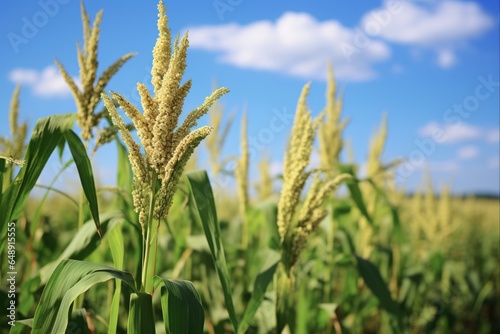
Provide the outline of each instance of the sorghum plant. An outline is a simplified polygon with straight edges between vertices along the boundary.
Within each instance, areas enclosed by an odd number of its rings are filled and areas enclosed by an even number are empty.
[[[183,123],[179,125],[179,119],[185,99],[191,87],[191,79],[181,84],[182,78],[187,65],[186,60],[188,44],[188,35],[176,39],[172,48],[171,36],[164,5],[160,1],[158,8],[160,13],[158,22],[159,36],[153,51],[152,84],[154,88],[154,95],[150,93],[144,84],[139,83],[137,87],[141,98],[143,114],[121,95],[115,92],[111,92],[112,97],[132,120],[144,151],[141,151],[141,145],[135,141],[116,109],[112,99],[103,93],[102,97],[115,126],[117,127],[128,150],[134,176],[134,184],[133,197],[135,209],[139,216],[143,238],[142,291],[151,292],[154,273],[154,261],[156,254],[156,244],[159,222],[167,216],[180,177],[186,164],[194,150],[211,131],[210,127],[204,126],[193,131],[191,129],[200,117],[206,114],[211,105],[229,90],[221,87],[207,97],[203,104],[189,113]],[[162,184],[157,189],[157,182]]]
[[[322,118],[322,114],[317,119],[311,119],[311,113],[307,108],[307,103],[306,99],[311,85],[307,84],[303,89],[299,100],[290,139],[289,147],[284,158],[283,186],[278,205],[278,214],[277,221],[278,229],[281,240],[281,264],[277,272],[277,281],[276,285],[277,297],[276,306],[278,333],[289,323],[289,313],[292,308],[293,292],[295,283],[294,274],[294,269],[301,252],[305,247],[309,236],[317,229],[319,224],[325,217],[327,212],[322,206],[327,195],[345,180],[352,177],[348,174],[341,174],[332,179],[324,181],[316,176],[308,192],[302,207],[298,210],[301,194],[309,177],[318,172],[314,170],[306,170],[309,164],[316,132]]]
[[[130,53],[123,56],[116,61],[103,72],[99,78],[97,78],[98,62],[97,58],[100,29],[99,28],[102,18],[102,9],[97,15],[91,27],[88,15],[82,1],[81,6],[81,13],[83,25],[83,48],[77,43],[77,57],[79,66],[80,88],[69,74],[63,65],[57,60],[55,61],[64,79],[68,85],[74,97],[77,108],[77,121],[78,125],[81,129],[81,136],[87,143],[93,136],[92,129],[96,127],[106,114],[106,110],[94,113],[100,101],[100,96],[111,79],[118,71],[134,54]]]

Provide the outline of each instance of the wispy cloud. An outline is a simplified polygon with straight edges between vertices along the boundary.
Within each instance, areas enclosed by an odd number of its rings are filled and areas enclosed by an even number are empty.
[[[19,68],[12,70],[9,74],[9,78],[12,82],[21,84],[30,87],[34,95],[46,98],[55,97],[66,97],[71,95],[69,88],[55,66],[48,66],[40,71],[29,69]]]
[[[479,150],[476,146],[470,145],[469,146],[465,146],[458,149],[457,154],[458,158],[462,159],[463,160],[467,160],[472,159],[478,156],[479,154]]]
[[[476,127],[471,126],[464,123],[460,123],[455,125],[441,125],[435,122],[431,122],[423,126],[419,131],[419,135],[422,137],[436,137],[435,134],[441,131],[442,135],[440,137],[440,143],[455,143],[460,142],[466,140],[476,139],[481,137],[482,133],[480,129]]]
[[[387,41],[434,50],[436,54],[436,60],[439,66],[447,68],[454,65],[457,61],[456,51],[465,45],[471,39],[480,36],[494,25],[494,19],[484,11],[478,3],[452,0],[436,1],[416,1],[404,0],[398,1],[400,8],[398,8],[399,14],[391,16],[387,26],[382,29],[379,36]],[[373,15],[385,9],[381,8],[370,12],[365,15],[362,21],[366,24],[372,20]],[[390,1],[386,1],[384,7],[389,6]]]
[[[347,58],[339,46],[346,43],[352,43],[355,37],[355,31],[343,26],[340,22],[333,20],[319,21],[308,13],[286,12],[274,22],[268,21],[259,21],[246,25],[230,24],[215,26],[189,27],[190,43],[191,47],[218,53],[219,61],[239,67],[271,71],[304,78],[324,79],[327,62],[332,61],[335,66],[337,77],[341,79],[354,80],[368,80],[376,75],[372,68],[373,64],[388,59],[390,55],[390,50],[384,42],[372,40],[361,51]]]
[[[433,121],[423,126],[418,130],[418,134],[422,137],[428,137],[435,138],[435,141],[440,144],[452,144],[470,140],[480,140],[492,143],[498,143],[500,140],[500,129],[498,128],[494,129],[482,128],[465,123],[451,124],[447,124],[443,125]]]

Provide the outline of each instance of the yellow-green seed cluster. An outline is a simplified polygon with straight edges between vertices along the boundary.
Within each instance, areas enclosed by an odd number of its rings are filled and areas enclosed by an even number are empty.
[[[286,259],[288,270],[292,270],[297,261],[301,251],[305,248],[309,235],[317,229],[318,225],[326,215],[326,211],[322,207],[324,201],[328,194],[342,182],[352,176],[345,174],[341,174],[331,180],[325,181],[316,176],[296,220],[296,213],[302,191],[308,178],[318,171],[306,169],[309,163],[315,137],[318,126],[323,114],[313,120],[307,108],[307,103],[306,99],[311,85],[307,84],[303,89],[299,100],[291,135],[290,143],[284,161],[283,186],[278,205],[278,229],[281,239],[283,255]]]
[[[224,108],[220,102],[216,101],[209,110],[210,124],[214,129],[211,135],[204,141],[208,152],[212,173],[216,175],[224,170],[225,159],[221,158],[221,152],[232,124],[235,113],[231,113],[228,120],[223,125]],[[214,90],[218,89],[216,85],[214,85]]]
[[[326,95],[326,106],[324,112],[326,117],[319,127],[319,144],[321,167],[326,170],[336,171],[339,161],[339,156],[343,146],[342,133],[348,123],[348,120],[340,121],[342,109],[343,101],[342,97],[337,95],[337,87],[334,76],[331,64],[328,68],[328,79]]]
[[[0,147],[2,147],[1,153],[6,158],[8,162],[19,164],[23,164],[21,160],[23,158],[25,145],[25,141],[27,133],[27,122],[19,123],[19,102],[20,86],[18,85],[15,89],[11,99],[9,115],[9,123],[11,135],[10,139],[4,137],[0,137]]]
[[[259,175],[260,177],[259,182],[256,187],[257,193],[260,200],[268,199],[273,193],[273,188],[274,188],[272,175],[271,174],[271,169],[269,156],[265,155],[259,164]]]
[[[127,60],[134,56],[132,53],[124,55],[105,70],[97,80],[98,59],[97,61],[99,36],[100,32],[99,26],[102,19],[102,9],[97,15],[91,28],[89,18],[82,2],[81,7],[83,26],[83,48],[77,43],[77,55],[79,67],[80,84],[81,90],[61,63],[57,60],[55,61],[64,79],[68,85],[74,97],[77,107],[77,121],[78,125],[81,129],[81,136],[86,141],[90,140],[93,136],[92,129],[97,126],[101,119],[106,115],[105,110],[95,114],[95,110],[100,100],[100,96],[110,79],[114,76]]]
[[[119,94],[111,91],[111,96],[132,120],[144,151],[141,153],[141,146],[134,139],[116,109],[111,98],[102,93],[102,97],[115,125],[121,133],[124,142],[129,150],[129,157],[134,175],[134,189],[133,196],[135,209],[139,214],[140,223],[144,224],[149,214],[158,220],[165,218],[172,201],[176,186],[186,164],[194,150],[199,144],[210,132],[211,128],[206,126],[190,131],[200,117],[204,115],[215,101],[229,90],[225,88],[220,88],[207,97],[201,106],[190,112],[182,124],[178,124],[185,99],[191,87],[191,79],[182,85],[181,82],[186,66],[187,49],[189,44],[187,34],[180,39],[176,39],[172,49],[171,37],[164,5],[161,1],[158,6],[159,12],[158,27],[159,35],[153,51],[152,82],[154,89],[154,96],[150,93],[144,84],[139,83],[137,87],[141,98],[143,113]],[[151,203],[150,198],[153,194],[156,178],[161,179],[161,187],[156,196],[153,210],[147,206]]]

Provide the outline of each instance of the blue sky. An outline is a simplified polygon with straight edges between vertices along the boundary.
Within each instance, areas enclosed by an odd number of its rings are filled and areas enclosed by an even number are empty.
[[[272,158],[274,172],[279,171],[291,121],[289,115],[294,112],[301,87],[308,82],[312,83],[309,105],[315,116],[325,105],[326,65],[332,61],[338,83],[344,93],[343,116],[351,119],[344,136],[351,143],[356,161],[363,166],[371,137],[379,125],[384,111],[388,116],[388,138],[383,158],[387,163],[397,158],[407,159],[396,171],[398,184],[411,191],[421,183],[423,171],[429,171],[436,185],[450,185],[454,193],[477,192],[500,193],[499,166],[499,5],[497,1],[422,0],[416,1],[337,1],[325,0],[305,1],[219,0],[213,1],[165,1],[173,34],[189,30],[191,47],[188,56],[188,69],[184,79],[193,78],[193,87],[186,103],[186,109],[190,110],[200,104],[211,90],[214,81],[232,91],[221,100],[228,113],[236,111],[236,119],[224,151],[226,156],[238,154],[240,116],[245,108],[248,112],[253,166],[266,154]],[[0,13],[0,45],[3,60],[0,64],[1,117],[0,134],[8,134],[8,105],[16,83],[22,83],[20,118],[33,126],[37,119],[48,115],[75,111],[75,105],[69,92],[54,66],[54,58],[59,59],[73,76],[78,76],[75,43],[82,40],[79,0],[52,0],[7,2]],[[123,2],[103,1],[86,1],[86,7],[92,20],[99,9],[104,9],[99,57],[101,71],[124,53],[137,52],[107,87],[121,93],[137,105],[136,82],[150,82],[151,51],[157,36],[156,21],[157,17],[156,0]],[[94,162],[102,184],[114,184],[114,149],[110,145],[98,153]],[[59,166],[57,160],[52,160],[40,183],[47,183]],[[275,117],[282,117],[286,129],[273,131],[270,138],[268,130]],[[200,167],[208,166],[201,153]]]

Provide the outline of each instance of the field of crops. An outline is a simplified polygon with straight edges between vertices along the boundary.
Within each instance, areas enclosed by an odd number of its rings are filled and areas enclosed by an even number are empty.
[[[1,333],[352,333],[500,333],[500,204],[498,198],[456,197],[445,186],[435,195],[430,176],[423,180],[420,190],[410,195],[396,186],[394,168],[399,162],[383,162],[381,157],[388,134],[385,116],[371,142],[364,174],[356,164],[340,159],[347,120],[342,115],[342,102],[331,67],[323,112],[308,110],[309,83],[298,95],[295,116],[281,173],[272,173],[269,158],[262,158],[256,180],[251,180],[246,115],[241,124],[233,124],[218,99],[230,91],[226,87],[215,89],[198,108],[184,115],[183,105],[192,81],[183,81],[188,45],[188,36],[172,38],[164,9],[160,1],[158,25],[159,35],[153,51],[152,92],[143,82],[137,85],[142,105],[134,105],[118,92],[108,91],[107,83],[133,55],[125,55],[105,70],[96,67],[101,13],[92,22],[82,5],[83,43],[77,51],[81,82],[76,83],[60,62],[56,63],[71,90],[78,110],[77,114],[58,114],[38,120],[31,135],[22,120],[18,89],[13,93],[9,118],[11,133],[0,136],[0,249]],[[117,150],[116,187],[101,187],[96,180],[92,157],[105,144]],[[234,171],[226,171],[222,149],[230,127],[240,128],[240,153]],[[52,180],[38,180],[52,155],[63,158],[65,152],[72,156]],[[63,171],[72,168],[79,187],[71,194],[54,187]],[[207,151],[209,170],[200,170],[196,151]],[[197,127],[197,120],[207,114],[210,126]],[[310,163],[313,151],[319,152],[319,164]],[[42,190],[43,196],[33,196],[33,190]]]

